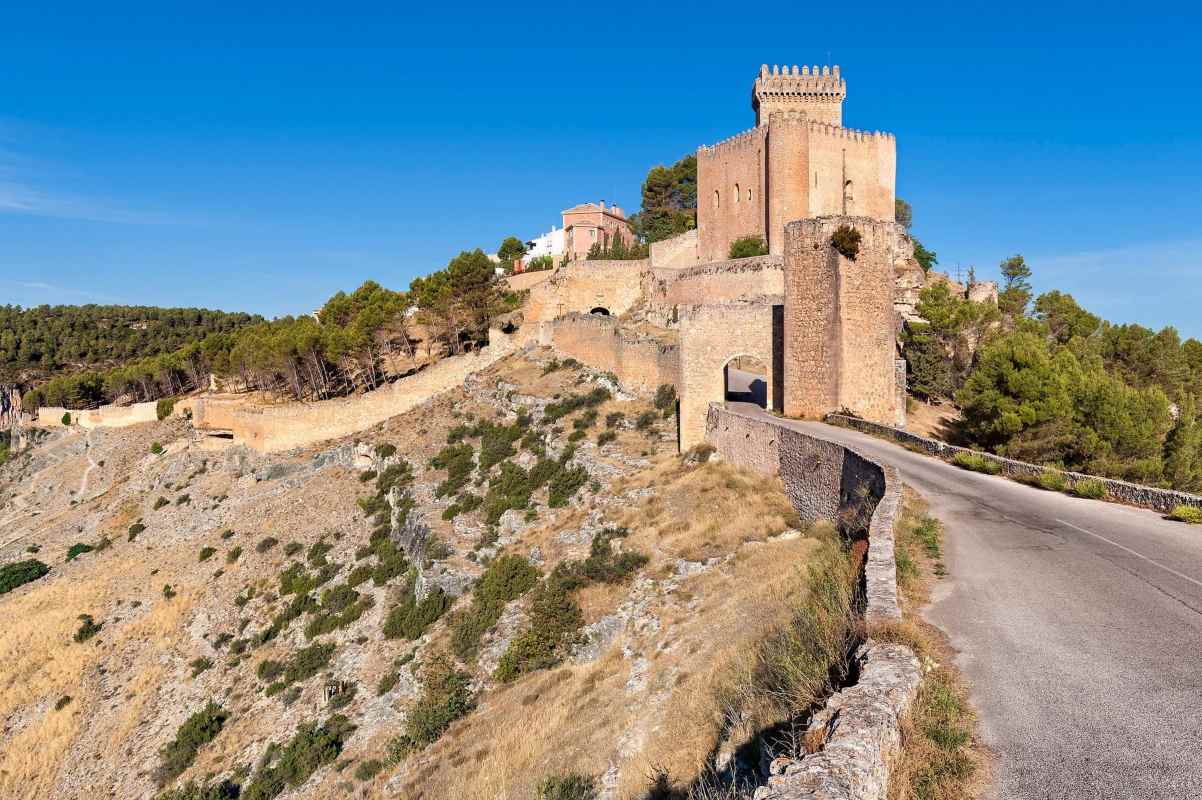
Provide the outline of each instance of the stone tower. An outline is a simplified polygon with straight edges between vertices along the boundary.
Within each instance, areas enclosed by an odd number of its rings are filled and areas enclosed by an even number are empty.
[[[847,89],[838,67],[762,67],[753,85],[752,102],[757,126],[719,143],[698,148],[698,260],[704,263],[725,260],[734,241],[747,236],[762,237],[772,255],[783,255],[785,247],[784,225],[794,220],[834,215],[869,217],[881,220],[894,220],[896,163],[896,141],[892,135],[876,131],[861,131],[842,127],[842,106]]]
[[[783,410],[786,415],[812,418],[846,409],[870,421],[896,425],[904,412],[904,395],[899,393],[896,362],[896,330],[893,303],[894,262],[908,244],[903,229],[898,223],[865,217],[833,216],[789,222],[785,229],[783,334]],[[832,235],[843,225],[860,232],[859,250],[854,259],[840,254],[831,244]]]
[[[840,74],[840,67],[778,66],[769,67],[765,64],[761,68],[752,90],[752,107],[756,114],[756,126],[765,125],[773,111],[804,111],[809,120],[842,127],[842,103],[846,96],[846,85]]]

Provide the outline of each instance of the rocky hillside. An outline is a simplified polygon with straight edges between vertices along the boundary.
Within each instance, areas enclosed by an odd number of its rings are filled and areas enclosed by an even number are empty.
[[[538,351],[505,358],[455,390],[351,440],[266,458],[198,436],[180,419],[108,431],[58,431],[0,469],[0,788],[2,798],[420,798],[643,797],[656,781],[661,789],[692,786],[709,765],[734,766],[759,713],[730,691],[753,644],[806,587],[806,564],[831,547],[829,535],[801,531],[779,484],[706,460],[705,453],[675,456],[674,427],[650,397],[627,396],[609,377]]]

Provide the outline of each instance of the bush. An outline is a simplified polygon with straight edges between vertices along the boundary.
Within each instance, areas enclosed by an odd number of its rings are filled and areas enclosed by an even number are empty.
[[[968,452],[957,452],[950,462],[963,469],[993,475],[999,474],[1001,470],[1001,464],[980,454]]]
[[[282,747],[271,746],[251,781],[242,791],[241,800],[271,800],[289,788],[296,788],[305,783],[317,769],[336,760],[341,753],[346,740],[355,729],[343,715],[333,715],[321,727],[314,723],[301,724],[292,738]]]
[[[23,561],[7,564],[0,568],[0,595],[5,594],[23,585],[38,579],[49,573],[49,566],[35,558]]]
[[[1107,494],[1107,490],[1106,485],[1103,481],[1095,479],[1084,479],[1075,481],[1072,485],[1069,491],[1075,496],[1088,499],[1104,499]]]
[[[156,441],[150,445],[150,453],[154,455],[161,455],[164,451],[163,445],[160,442]]]
[[[596,442],[598,446],[603,446],[617,440],[617,434],[611,430],[606,430],[599,434]]]
[[[71,703],[73,699],[73,697],[69,695],[64,695],[57,700],[54,707],[56,711],[61,710]]]
[[[597,796],[597,788],[594,778],[577,773],[570,773],[563,775],[551,776],[540,781],[537,788],[537,800],[594,800]]]
[[[209,546],[205,546],[199,551],[198,558],[199,562],[207,561],[210,558],[216,553],[216,548]]]
[[[221,731],[230,714],[211,700],[202,710],[191,715],[178,729],[175,739],[160,750],[160,764],[154,775],[157,785],[162,786],[184,772],[193,762],[200,748],[214,739]]]
[[[498,620],[506,604],[525,593],[537,583],[540,574],[537,568],[519,555],[507,554],[493,560],[473,588],[472,605],[463,612],[457,614],[452,624],[452,650],[464,662],[473,661],[476,655],[480,639]]]
[[[392,457],[397,451],[396,446],[390,443],[383,443],[375,446],[375,455],[380,459],[386,459]]]
[[[1194,506],[1183,505],[1179,505],[1173,509],[1170,515],[1172,519],[1189,524],[1202,524],[1202,508]]]
[[[145,531],[146,527],[140,520],[130,526],[128,529],[128,541],[133,542],[138,535]]]
[[[417,601],[411,585],[403,600],[389,612],[383,627],[384,636],[388,639],[403,638],[409,640],[419,639],[431,625],[439,619],[450,607],[452,600],[439,586],[432,589],[422,601]]]
[[[577,466],[560,469],[550,481],[549,490],[548,506],[552,508],[564,507],[581,487],[588,481],[588,473],[584,466]]]
[[[568,591],[593,583],[623,583],[650,560],[647,556],[634,552],[617,552],[613,546],[614,540],[628,536],[628,529],[610,527],[595,535],[591,543],[589,556],[581,561],[564,561],[554,569],[553,575]]]
[[[842,225],[832,234],[831,245],[834,249],[846,258],[854,261],[858,255],[861,242],[861,235],[859,231],[847,225]]]
[[[71,561],[80,555],[91,552],[95,549],[93,546],[83,543],[74,543],[68,550],[66,556],[66,561]]]
[[[285,555],[291,557],[298,553],[303,549],[303,545],[298,542],[294,541],[285,546],[284,553]]]
[[[553,403],[547,405],[544,411],[544,421],[552,423],[576,411],[587,408],[594,408],[610,399],[612,395],[609,390],[603,387],[597,387],[588,394],[580,395],[573,395]]]
[[[580,607],[569,595],[568,586],[553,575],[539,585],[534,594],[527,625],[511,642],[502,656],[494,673],[494,679],[503,682],[509,682],[524,674],[558,665],[579,638],[579,631],[584,622]]]
[[[495,465],[516,454],[513,444],[523,437],[524,430],[518,423],[508,426],[498,426],[491,423],[485,423],[482,427],[479,460],[479,471],[481,475],[485,474]]]
[[[656,416],[654,412],[648,411],[641,414],[636,421],[636,429],[640,431],[646,431],[652,428],[656,421]]]
[[[361,595],[349,586],[344,584],[324,591],[320,607],[312,611],[314,616],[306,626],[304,631],[306,638],[312,638],[347,626],[357,621],[375,603],[372,595]]]
[[[362,483],[366,483],[376,479],[379,474],[374,470],[367,470],[359,475],[359,481]]]
[[[198,784],[190,779],[184,786],[174,789],[165,791],[156,796],[155,800],[238,800],[240,793],[240,787],[228,780],[224,780],[210,784]]]
[[[469,688],[470,676],[456,669],[446,657],[435,657],[422,673],[423,692],[416,703],[410,710],[405,723],[405,733],[391,742],[389,748],[391,759],[398,761],[411,752],[421,749],[438,740],[451,724],[471,711],[474,706],[474,698]]]
[[[213,662],[208,657],[198,657],[189,663],[189,665],[192,669],[191,677],[195,678],[205,671],[209,669],[213,666]]]
[[[166,506],[170,505],[170,501],[167,498],[160,496],[153,505],[153,510],[157,511],[158,510]]]
[[[75,643],[81,643],[90,639],[100,632],[103,626],[103,623],[96,624],[91,614],[81,614],[78,618],[81,624],[74,636]]]
[[[1021,482],[1049,491],[1062,492],[1066,490],[1068,486],[1068,481],[1064,474],[1055,469],[1043,469],[1037,475],[1031,476],[1023,476]]]
[[[176,596],[177,593],[175,592],[170,584],[165,584],[162,590],[162,593],[165,599],[169,600]]]
[[[354,774],[355,778],[361,782],[365,782],[374,778],[385,766],[383,762],[377,759],[370,759],[360,763],[356,768]]]
[[[399,681],[399,671],[394,669],[382,676],[377,687],[377,697],[386,694],[394,688]]]
[[[238,560],[243,552],[242,547],[238,546],[227,552],[226,559],[227,563],[232,564]]]
[[[163,420],[171,415],[174,409],[175,401],[173,398],[162,398],[156,404],[156,415],[158,420]]]
[[[612,412],[606,415],[605,421],[606,427],[609,429],[616,427],[625,420],[625,414],[622,412]]]
[[[61,419],[61,423],[65,426],[71,426],[71,415],[69,412],[65,412]]]
[[[663,417],[667,418],[671,416],[675,413],[677,401],[677,394],[675,386],[668,384],[663,384],[658,387],[654,401],[655,408],[660,411]]]
[[[255,547],[256,552],[260,554],[265,553],[277,545],[279,540],[274,537],[269,536],[259,542]]]
[[[749,235],[735,240],[731,243],[728,254],[729,259],[736,259],[766,255],[768,251],[767,244],[761,235]]]

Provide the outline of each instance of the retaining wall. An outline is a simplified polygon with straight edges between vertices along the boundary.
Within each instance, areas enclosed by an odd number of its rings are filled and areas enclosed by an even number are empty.
[[[959,453],[975,454],[1000,466],[1000,474],[1014,478],[1034,477],[1051,468],[1040,466],[950,444],[911,433],[897,428],[843,415],[828,415],[827,422],[885,438],[919,449],[929,454],[949,460]],[[1202,508],[1202,496],[1069,471],[1053,470],[1064,475],[1070,484],[1085,480],[1101,482],[1106,488],[1109,499],[1166,513],[1181,505],[1192,506]]]
[[[706,439],[726,461],[769,475],[779,475],[799,514],[805,519],[838,521],[866,504],[874,504],[869,525],[869,547],[865,566],[866,600],[865,618],[869,626],[901,619],[897,593],[894,528],[901,504],[901,479],[896,470],[880,464],[847,447],[802,433],[768,416],[751,416],[713,403],[707,416]],[[920,664],[912,651],[903,645],[877,643],[870,639],[856,652],[860,675],[857,683],[834,694],[812,720],[811,729],[825,732],[824,749],[790,764],[755,792],[755,800],[886,800],[892,767],[901,751],[901,720],[911,706],[921,681]]]

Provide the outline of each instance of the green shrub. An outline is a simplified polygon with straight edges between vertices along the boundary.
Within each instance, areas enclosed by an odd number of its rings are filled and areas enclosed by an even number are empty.
[[[93,546],[83,543],[74,543],[68,550],[66,556],[66,561],[71,561],[80,555],[91,552],[95,549]]]
[[[243,789],[240,800],[271,800],[289,788],[297,788],[306,782],[318,768],[336,761],[354,728],[343,715],[333,715],[321,726],[311,722],[301,724],[292,738],[282,747],[273,746],[269,748],[250,782]]]
[[[155,800],[238,800],[240,793],[240,787],[229,780],[222,780],[218,782],[209,784],[199,784],[190,779],[184,786],[168,790],[156,795]]]
[[[278,544],[279,540],[271,536],[265,538],[255,545],[255,549],[257,553],[261,554],[265,553]]]
[[[382,676],[377,687],[377,697],[386,694],[394,688],[399,681],[399,671],[394,669]]]
[[[1033,480],[1025,481],[1033,485],[1048,491],[1061,492],[1065,491],[1068,486],[1068,481],[1064,474],[1057,470],[1049,469],[1043,469]]]
[[[349,574],[347,578],[347,585],[353,588],[358,586],[365,582],[372,577],[374,570],[372,566],[367,564],[360,564],[353,569]]]
[[[73,697],[69,695],[64,695],[57,700],[54,707],[56,711],[60,711],[72,702]]]
[[[955,466],[972,471],[993,475],[999,474],[1001,470],[1001,464],[980,454],[962,451],[956,453],[951,461]]]
[[[198,558],[199,562],[207,561],[210,558],[216,553],[216,548],[209,546],[205,546],[199,551]]]
[[[226,557],[226,562],[232,564],[238,560],[243,552],[242,547],[238,546],[228,551]]]
[[[536,800],[594,800],[597,796],[597,788],[594,778],[577,773],[552,776],[544,779],[538,784]]]
[[[340,710],[351,704],[356,696],[358,689],[358,685],[354,683],[350,683],[341,686],[339,691],[331,696],[327,703],[327,707],[332,710]]]
[[[23,585],[38,579],[49,573],[49,566],[35,558],[23,561],[7,564],[0,568],[0,595],[5,594]]]
[[[330,664],[336,646],[332,643],[325,644],[315,643],[294,653],[288,662],[283,676],[285,683],[290,684],[304,681],[315,675]]]
[[[431,625],[439,619],[450,607],[452,600],[440,587],[434,587],[419,603],[416,599],[412,586],[410,586],[402,601],[390,611],[384,622],[383,631],[386,639],[403,638],[409,640],[418,640]]]
[[[1179,505],[1173,509],[1170,515],[1172,519],[1189,524],[1202,524],[1202,508],[1194,506],[1183,505]]]
[[[405,723],[405,733],[392,741],[389,746],[390,757],[394,763],[404,758],[408,753],[419,750],[438,740],[452,723],[469,713],[474,706],[474,698],[469,688],[470,675],[457,670],[450,661],[444,658],[435,658],[422,672],[423,691],[417,702],[410,710]]]
[[[500,426],[490,423],[483,423],[482,427],[478,469],[481,475],[486,474],[495,465],[516,454],[514,443],[521,439],[524,433],[523,427],[516,423],[509,426]]]
[[[344,584],[323,591],[321,606],[313,611],[313,617],[306,626],[304,631],[306,638],[312,638],[347,626],[357,621],[375,603],[371,595],[361,595],[349,586]]]
[[[578,442],[586,438],[587,433],[583,430],[575,430],[569,435],[568,440],[571,442]]]
[[[577,417],[573,422],[573,427],[575,430],[582,431],[591,427],[597,422],[598,416],[598,412],[594,409],[589,409],[584,413]]]
[[[289,557],[293,556],[298,553],[303,549],[303,544],[292,540],[284,549],[284,554]]]
[[[593,408],[609,400],[612,396],[609,390],[603,387],[597,387],[587,394],[579,395],[573,395],[553,403],[547,405],[544,411],[544,422],[552,423],[576,411],[587,408]]]
[[[167,498],[160,496],[153,505],[153,510],[157,511],[158,510],[166,506],[170,505],[170,501]]]
[[[165,599],[169,600],[176,596],[177,593],[175,592],[170,584],[165,584],[162,590],[162,593]]]
[[[655,413],[650,411],[641,413],[636,421],[636,429],[640,431],[649,431],[654,425],[657,418]]]
[[[525,593],[536,584],[540,575],[539,570],[520,556],[506,553],[491,562],[473,589],[471,606],[456,615],[452,623],[452,649],[461,660],[468,662],[475,660],[480,638],[496,624],[506,604]]]
[[[599,434],[596,442],[598,446],[603,446],[617,440],[617,434],[611,430],[606,430]]]
[[[158,420],[163,420],[170,416],[174,410],[175,400],[172,398],[161,398],[156,404],[156,415]]]
[[[1107,494],[1107,490],[1106,485],[1103,481],[1095,479],[1082,479],[1074,482],[1069,491],[1075,496],[1088,499],[1104,499]]]
[[[469,481],[471,473],[475,466],[473,446],[467,443],[446,445],[431,461],[431,466],[437,469],[443,469],[447,471],[447,479],[440,483],[435,491],[435,497],[444,497],[458,493]]]
[[[198,657],[189,663],[189,665],[192,669],[191,677],[195,678],[205,671],[209,669],[213,666],[213,662],[208,657]]]
[[[192,764],[200,748],[214,739],[221,731],[229,716],[228,712],[211,700],[203,709],[190,716],[178,729],[175,739],[163,747],[160,753],[160,763],[154,774],[156,784],[162,786],[181,774]]]
[[[367,470],[359,475],[359,482],[366,483],[376,479],[379,474],[374,470]]]
[[[65,412],[61,418],[61,423],[65,426],[71,426],[71,415],[69,412]]]
[[[566,585],[552,576],[540,584],[534,591],[527,625],[511,642],[499,661],[493,677],[498,681],[509,682],[525,674],[554,666],[560,663],[573,645],[579,641],[579,631],[583,624],[583,616],[579,606],[570,595]]]
[[[178,506],[189,504],[191,503],[190,495],[184,494],[177,498],[174,504]]]
[[[264,659],[259,665],[257,669],[257,675],[260,680],[264,682],[272,682],[281,676],[286,666],[281,662],[269,659]]]
[[[377,759],[370,759],[360,763],[356,768],[354,774],[355,778],[362,782],[369,781],[382,771],[385,766],[383,762]]]
[[[556,567],[552,575],[569,591],[593,583],[623,583],[649,561],[647,556],[632,551],[617,552],[613,546],[614,540],[627,537],[630,532],[625,528],[605,528],[593,537],[588,557],[581,561],[564,561]]]
[[[749,235],[734,240],[729,247],[728,255],[729,259],[738,259],[766,255],[769,249],[763,237],[758,235]]]
[[[562,366],[558,359],[553,358],[545,364],[542,371],[542,375],[545,376],[560,369]]]
[[[612,412],[607,414],[605,420],[606,427],[610,429],[614,428],[624,421],[626,415],[622,412]]]
[[[588,481],[588,471],[582,466],[576,466],[562,469],[550,480],[549,489],[548,505],[553,508],[564,507],[581,487]]]
[[[396,454],[397,450],[396,446],[390,443],[383,443],[375,446],[375,455],[380,459],[386,459],[391,457]]]
[[[235,531],[232,529],[225,529],[220,535],[221,540],[227,540],[231,538],[236,535]]]
[[[861,241],[861,232],[847,225],[843,225],[836,229],[831,238],[831,246],[838,252],[846,258],[854,261],[858,255]]]
[[[132,525],[128,528],[128,541],[133,542],[139,534],[145,531],[146,527],[140,520]]]
[[[156,441],[150,445],[150,453],[154,455],[161,455],[164,451],[163,445],[160,442]]]

